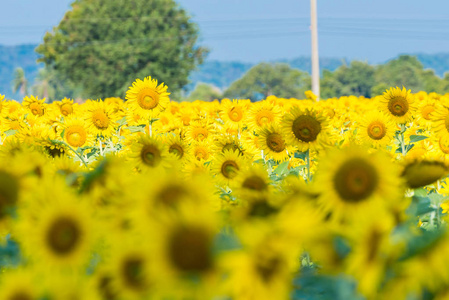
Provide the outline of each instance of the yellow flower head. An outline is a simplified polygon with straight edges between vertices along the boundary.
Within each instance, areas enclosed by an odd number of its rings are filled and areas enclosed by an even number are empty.
[[[413,116],[417,108],[414,99],[414,97],[409,89],[408,92],[404,86],[402,90],[398,87],[384,91],[383,98],[380,99],[381,105],[382,110],[387,114],[397,123],[401,123],[401,124],[410,122],[413,118]]]
[[[136,79],[128,90],[126,94],[126,98],[131,106],[135,113],[139,114],[148,119],[148,118],[157,116],[158,113],[166,109],[170,101],[169,97],[170,93],[167,92],[168,87],[162,83],[159,86],[156,79],[153,79],[149,76],[144,78],[144,80]]]

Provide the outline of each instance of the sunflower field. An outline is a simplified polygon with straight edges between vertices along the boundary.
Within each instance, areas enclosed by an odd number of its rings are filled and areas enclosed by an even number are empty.
[[[449,233],[447,228],[449,200],[449,95],[421,92],[414,94],[404,88],[391,88],[373,99],[351,96],[318,101],[309,90],[304,100],[270,97],[260,102],[224,99],[220,101],[183,103],[170,102],[168,87],[149,77],[135,80],[126,93],[126,101],[119,98],[88,100],[81,105],[67,98],[49,104],[33,96],[25,97],[21,103],[0,97],[0,300],[48,300],[239,299],[258,300],[289,299],[449,299]]]

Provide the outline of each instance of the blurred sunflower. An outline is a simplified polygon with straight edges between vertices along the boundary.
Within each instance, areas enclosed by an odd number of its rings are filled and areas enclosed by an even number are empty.
[[[323,158],[318,167],[316,178],[316,186],[319,190],[320,196],[318,200],[320,204],[326,212],[332,212],[332,218],[338,221],[350,219],[353,215],[361,212],[373,206],[387,207],[389,203],[398,202],[404,190],[401,183],[398,166],[391,162],[390,158],[385,154],[381,152],[376,152],[369,154],[364,148],[352,147],[342,150],[335,150],[330,152],[327,157]]]

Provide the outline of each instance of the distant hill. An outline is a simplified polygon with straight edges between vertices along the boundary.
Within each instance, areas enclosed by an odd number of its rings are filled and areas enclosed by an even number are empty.
[[[44,65],[35,63],[38,57],[34,50],[37,45],[0,46],[0,93],[5,95],[9,98],[20,99],[20,96],[12,93],[12,83],[14,71],[17,67],[22,67],[30,84],[32,84],[39,68]],[[207,61],[191,74],[190,79],[192,83],[187,87],[191,91],[198,82],[203,82],[215,85],[220,89],[224,89],[229,86],[232,82],[238,79],[255,64],[239,62],[227,62],[211,60]],[[423,63],[424,67],[433,69],[438,76],[443,76],[445,72],[449,71],[449,53],[439,53],[437,54],[415,54],[419,60]],[[272,61],[286,63],[293,67],[310,73],[311,69],[310,57],[304,56],[293,59]],[[326,69],[332,71],[336,69],[341,65],[350,62],[346,59],[338,58],[326,58],[324,57],[320,59],[320,66],[321,70]]]

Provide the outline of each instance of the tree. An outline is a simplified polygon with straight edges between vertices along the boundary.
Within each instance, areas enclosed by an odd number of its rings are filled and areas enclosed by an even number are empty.
[[[323,73],[323,79],[321,83],[322,90],[320,95],[324,98],[345,96],[352,95],[370,97],[372,88],[375,83],[374,82],[375,68],[367,63],[358,61],[352,61],[349,66],[343,65],[338,68],[333,72],[325,71]]]
[[[222,97],[222,92],[218,88],[213,85],[205,83],[199,82],[196,86],[194,90],[190,93],[186,100],[191,102],[197,100],[209,101],[209,102]]]
[[[77,0],[72,3],[72,9],[67,12],[58,26],[44,36],[44,42],[35,49],[41,56],[39,60],[65,77],[75,85],[81,87],[85,97],[98,98],[113,96],[123,96],[128,87],[137,78],[143,78],[149,75],[167,84],[172,91],[182,88],[188,83],[188,75],[203,59],[208,52],[205,48],[197,46],[198,28],[196,24],[190,21],[190,16],[173,0]]]
[[[279,64],[261,63],[251,68],[242,78],[232,83],[230,87],[224,92],[224,97],[233,98],[242,98],[251,99],[251,101],[259,101],[271,95],[284,98],[297,97],[302,97],[304,92],[311,87],[310,76],[306,73],[290,67],[286,64]]]
[[[25,73],[23,69],[23,68],[18,67],[20,68],[16,68],[14,75],[13,84],[13,91],[15,94],[18,90],[22,96],[25,96],[28,92],[28,82],[25,76]]]

